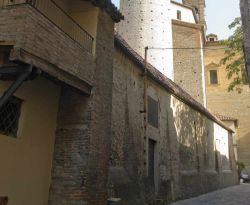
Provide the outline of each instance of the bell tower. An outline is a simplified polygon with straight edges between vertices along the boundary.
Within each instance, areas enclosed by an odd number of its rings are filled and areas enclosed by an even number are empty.
[[[170,0],[120,0],[120,9],[125,19],[117,25],[118,32],[128,43],[137,53],[144,57],[145,51],[145,47],[149,47],[148,54],[148,62],[154,66],[162,73],[169,78],[173,80],[174,79],[173,56],[173,50],[169,49],[160,49],[163,48],[173,48],[172,30],[172,26],[170,4]]]
[[[201,24],[202,24],[206,27],[205,11],[206,5],[205,0],[183,0],[183,4],[184,4],[194,7],[196,9],[200,25]]]

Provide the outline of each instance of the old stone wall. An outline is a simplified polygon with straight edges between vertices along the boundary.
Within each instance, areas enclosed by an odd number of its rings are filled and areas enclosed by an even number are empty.
[[[112,123],[112,145],[111,150],[109,183],[114,197],[122,198],[122,204],[140,204],[152,202],[156,199],[168,200],[184,198],[200,194],[226,186],[232,185],[236,183],[236,170],[233,152],[229,152],[232,148],[232,144],[229,143],[227,156],[231,155],[230,159],[223,156],[221,147],[217,148],[218,152],[214,152],[216,139],[223,137],[222,142],[230,140],[231,136],[229,132],[186,104],[179,100],[158,84],[154,80],[149,80],[147,89],[148,95],[158,103],[158,127],[152,126],[144,121],[143,104],[143,79],[141,71],[119,48],[116,48],[114,67]],[[150,140],[155,142],[154,161],[155,159],[153,183],[148,175],[150,163],[148,159],[149,150],[148,146]],[[222,167],[221,159],[232,165],[226,171],[218,168]],[[146,133],[143,131],[146,124]]]
[[[199,26],[192,24],[184,23],[173,21],[173,47],[178,49],[174,49],[174,77],[175,75],[174,81],[179,85],[195,99],[202,104],[206,106],[205,82],[204,76],[205,74],[204,69],[203,54],[203,50],[198,48],[203,48],[202,30],[201,26]],[[195,49],[189,49],[193,47]]]
[[[90,96],[85,96],[75,92],[68,88],[62,89],[58,118],[58,125],[57,129],[52,177],[52,183],[50,193],[50,205],[64,204],[71,205],[101,205],[106,204],[108,196],[107,190],[109,157],[111,128],[112,85],[113,80],[113,76],[114,26],[113,21],[105,11],[100,11],[98,17],[97,36],[96,43],[97,47],[96,52],[96,67],[93,71],[95,74],[93,78],[93,89]]]

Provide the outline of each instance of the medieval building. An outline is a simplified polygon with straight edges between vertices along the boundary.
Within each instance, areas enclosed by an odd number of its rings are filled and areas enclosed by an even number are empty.
[[[145,48],[148,47],[148,61],[166,76],[178,84],[194,97],[198,101],[204,105],[206,105],[205,83],[204,74],[203,50],[198,48],[203,48],[205,37],[204,26],[205,22],[204,11],[205,4],[197,4],[197,8],[193,7],[194,1],[185,1],[186,4],[181,4],[174,1],[166,0],[155,1],[154,3],[148,1],[142,2],[138,0],[129,1],[127,0],[121,0],[121,11],[125,18],[125,20],[118,24],[118,32],[132,47],[139,55],[144,56],[145,54]],[[196,79],[192,82],[190,82],[190,78]],[[185,48],[195,48],[191,50]],[[185,65],[185,70],[182,66]],[[198,13],[200,9],[202,12]]]
[[[159,0],[139,5],[139,1],[122,1],[124,17],[109,0],[96,1],[64,0],[0,0],[0,161],[2,165],[0,172],[0,201],[9,205],[21,204],[34,205],[104,205],[110,202],[125,205],[143,205],[153,203],[163,203],[197,195],[236,184],[237,176],[233,143],[233,130],[229,128],[205,108],[205,74],[202,48],[204,41],[204,24],[201,11],[205,4],[193,5]],[[118,34],[114,33],[114,24],[124,19],[118,26]],[[179,53],[189,47],[193,51]],[[144,55],[145,47],[148,47],[148,56]],[[136,11],[140,18],[127,18],[131,16],[136,17]],[[130,28],[133,32],[132,36],[127,32]],[[181,47],[173,51],[172,47]],[[143,57],[148,57],[148,64]]]
[[[236,131],[237,135],[237,139],[234,139],[234,146],[237,147],[238,153],[238,160],[246,165],[246,168],[249,174],[250,172],[250,127],[249,128],[250,120],[250,92],[249,85],[244,85],[240,94],[236,90],[234,91],[228,92],[228,87],[231,81],[227,77],[226,65],[221,65],[220,61],[225,55],[225,46],[221,44],[221,41],[219,41],[217,35],[211,34],[207,36],[207,40],[205,52],[206,78],[207,86],[206,85],[207,101],[207,106],[209,110],[216,114],[219,114],[219,118],[231,128]]]

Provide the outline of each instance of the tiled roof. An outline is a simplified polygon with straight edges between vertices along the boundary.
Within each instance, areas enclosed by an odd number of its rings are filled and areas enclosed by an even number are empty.
[[[90,1],[96,6],[97,6],[103,9],[110,15],[113,20],[117,23],[124,19],[124,17],[117,8],[111,1],[112,0],[88,0]]]
[[[230,128],[229,128],[216,117],[206,109],[203,105],[198,102],[179,86],[171,80],[164,75],[153,66],[150,64],[148,64],[148,76],[158,83],[177,98],[194,109],[203,114],[207,117],[213,121],[217,123],[228,131],[233,132]],[[115,46],[119,47],[129,58],[143,70],[145,69],[144,63],[144,59],[128,45],[128,44],[120,35],[116,33],[115,38]]]
[[[222,121],[239,121],[235,118],[234,118],[227,116],[219,114],[215,114],[216,117]]]

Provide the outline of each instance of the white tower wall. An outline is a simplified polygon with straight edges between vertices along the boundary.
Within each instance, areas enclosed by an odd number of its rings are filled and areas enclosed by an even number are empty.
[[[161,72],[169,78],[173,80],[174,79],[173,60],[173,49],[153,49],[156,48],[172,48],[173,46],[172,34],[171,11],[171,5],[170,0],[121,0],[120,8],[125,18],[125,19],[122,23],[118,24],[118,31],[121,35],[133,48],[137,52],[142,56],[144,56],[144,48],[149,46],[148,57],[148,61],[154,66]]]

